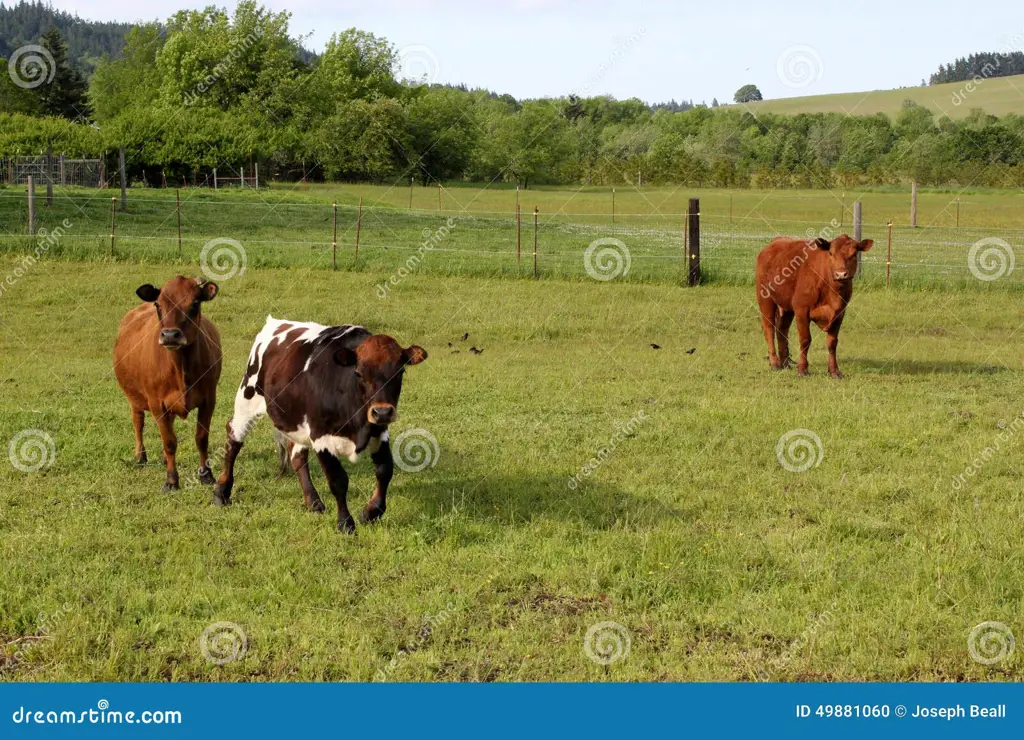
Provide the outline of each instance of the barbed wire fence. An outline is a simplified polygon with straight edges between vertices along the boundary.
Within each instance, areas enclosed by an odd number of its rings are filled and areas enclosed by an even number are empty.
[[[771,239],[781,235],[805,238],[855,232],[851,223],[745,217],[722,213],[620,212],[609,214],[562,211],[550,213],[526,205],[519,211],[476,211],[315,202],[303,202],[246,194],[246,199],[206,190],[203,197],[170,198],[167,190],[132,194],[127,212],[112,196],[62,192],[48,209],[37,208],[32,226],[25,192],[0,192],[0,251],[17,254],[38,251],[40,236],[51,239],[47,256],[74,259],[113,258],[144,262],[179,261],[199,265],[205,248],[213,241],[237,243],[248,265],[271,267],[309,266],[336,269],[430,274],[545,277],[687,284],[695,252],[692,233],[699,238],[699,283],[752,284],[755,256]],[[873,249],[863,255],[859,285],[902,287],[981,287],[994,285],[1024,287],[1024,270],[1015,270],[1015,257],[1024,247],[1024,231],[998,228],[939,226],[896,226],[875,220],[861,223],[862,237],[874,239]]]

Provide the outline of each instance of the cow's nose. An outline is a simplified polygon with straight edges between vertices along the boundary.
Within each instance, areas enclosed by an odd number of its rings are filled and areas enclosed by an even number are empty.
[[[395,408],[392,406],[374,406],[371,410],[372,419],[375,423],[384,424],[390,423],[394,419],[395,413]]]
[[[838,271],[834,274],[837,280],[844,280],[849,277],[849,273],[846,271]]]
[[[163,329],[160,333],[160,344],[180,344],[183,340],[183,333],[178,329]]]

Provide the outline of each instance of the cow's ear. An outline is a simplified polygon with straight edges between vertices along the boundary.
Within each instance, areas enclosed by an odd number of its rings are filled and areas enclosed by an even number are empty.
[[[150,284],[145,284],[136,289],[136,294],[142,301],[149,302],[154,302],[158,299],[161,290]]]
[[[343,367],[349,367],[357,365],[357,357],[355,352],[347,348],[340,348],[334,351],[333,358],[336,364]]]
[[[872,248],[873,244],[873,240],[869,239],[865,239],[858,243],[857,248],[858,251],[868,251]]]
[[[413,345],[403,351],[403,356],[404,364],[409,365],[415,365],[420,363],[427,359],[427,354],[426,350],[419,346]]]
[[[816,248],[820,250],[827,251],[830,249],[830,242],[826,239],[822,237],[817,237],[819,238],[814,239],[812,244]]]
[[[214,299],[219,292],[219,287],[216,283],[207,281],[201,280],[200,285],[200,301],[209,301]]]

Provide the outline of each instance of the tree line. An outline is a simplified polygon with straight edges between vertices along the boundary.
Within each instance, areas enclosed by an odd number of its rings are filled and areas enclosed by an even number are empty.
[[[27,88],[0,74],[0,156],[54,152],[82,157],[107,152],[112,172],[115,151],[124,146],[131,179],[152,182],[202,179],[213,168],[259,165],[264,178],[393,182],[510,181],[526,187],[536,184],[610,184],[634,182],[726,187],[828,187],[859,184],[893,184],[912,179],[925,184],[1024,186],[1024,118],[1012,115],[996,118],[977,110],[957,122],[908,101],[896,115],[849,116],[838,114],[754,115],[739,107],[710,107],[685,102],[651,106],[638,99],[619,100],[606,96],[522,100],[490,91],[397,78],[400,52],[384,39],[356,28],[336,33],[315,56],[289,34],[289,15],[243,0],[232,13],[213,7],[181,11],[161,24],[144,24],[128,30],[122,54],[101,59],[85,88],[84,80],[55,29],[42,37],[58,68],[50,84]]]
[[[1016,51],[1002,53],[981,53],[959,58],[946,65],[940,65],[938,71],[930,76],[929,84],[933,85],[952,82],[964,82],[971,80],[1024,74],[1024,52]]]

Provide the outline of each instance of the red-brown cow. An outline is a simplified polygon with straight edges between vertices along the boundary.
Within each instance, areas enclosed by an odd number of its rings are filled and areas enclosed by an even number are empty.
[[[836,357],[838,335],[853,288],[852,282],[857,270],[858,254],[871,248],[873,240],[856,241],[844,233],[830,242],[826,239],[802,240],[783,237],[776,238],[758,254],[756,262],[756,287],[764,334],[769,348],[771,368],[780,369],[790,366],[788,331],[795,317],[800,340],[800,357],[797,368],[800,375],[806,375],[808,366],[807,354],[811,343],[810,322],[814,322],[826,333],[829,356],[829,373],[836,378],[841,378]]]
[[[135,460],[140,464],[147,462],[143,441],[144,416],[148,409],[160,430],[167,473],[164,491],[179,489],[179,478],[176,466],[177,439],[174,430],[174,415],[185,419],[192,409],[199,409],[195,437],[200,456],[199,481],[211,485],[215,482],[208,464],[209,428],[215,405],[217,386],[221,372],[222,358],[219,333],[213,323],[202,315],[202,304],[218,295],[218,285],[201,279],[176,276],[161,289],[149,284],[140,286],[135,293],[146,303],[129,311],[120,324],[114,351],[115,376],[130,404],[135,435]]]

